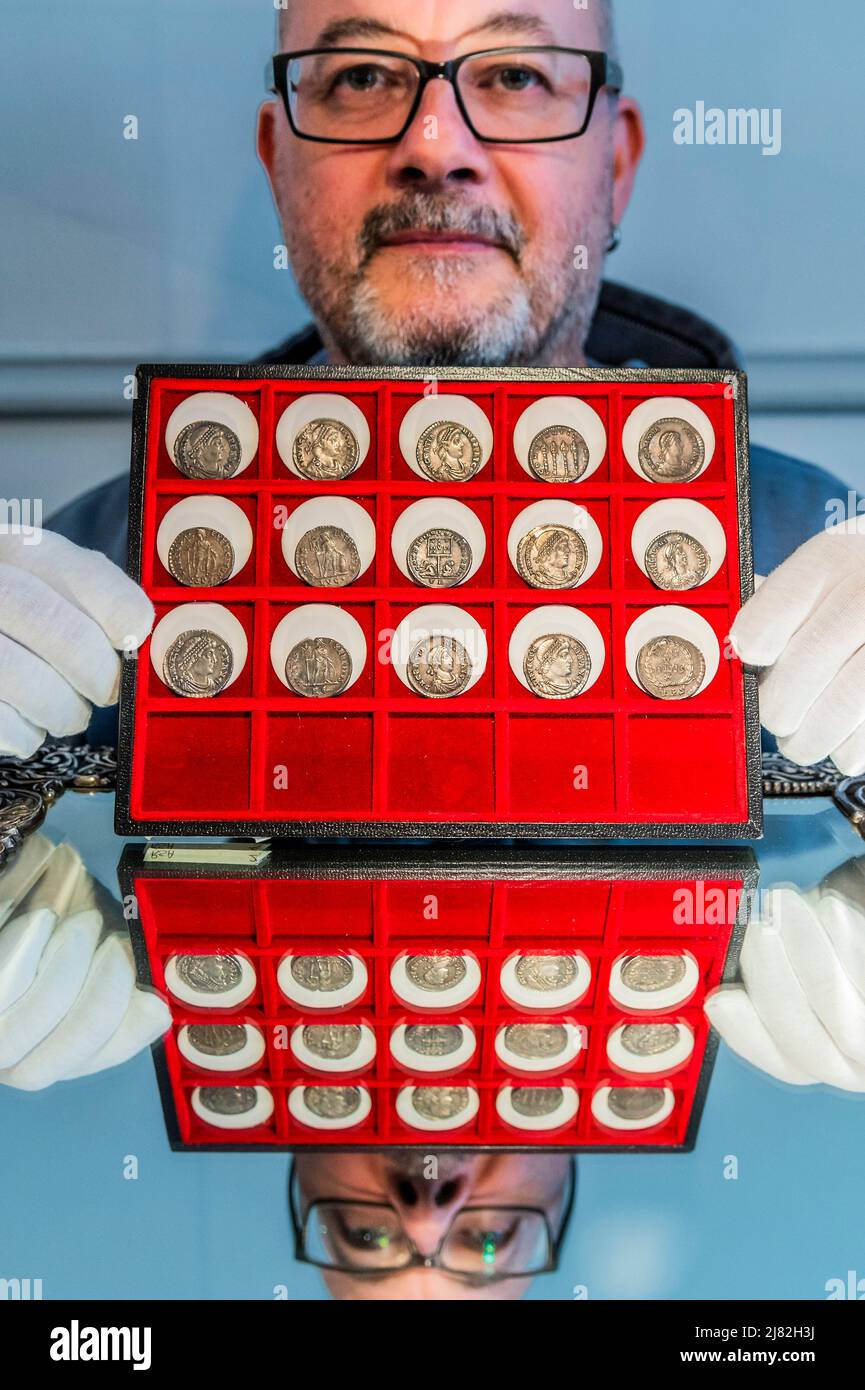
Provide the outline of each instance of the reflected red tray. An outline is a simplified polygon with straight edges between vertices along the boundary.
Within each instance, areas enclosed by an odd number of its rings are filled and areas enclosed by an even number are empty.
[[[437,487],[414,476],[400,455],[397,432],[407,410],[429,390],[430,373],[355,369],[140,367],[134,417],[129,570],[152,597],[159,618],[181,601],[216,601],[235,612],[250,639],[250,659],[237,683],[211,701],[178,698],[154,675],[147,645],[124,668],[116,828],[119,833],[387,837],[756,838],[761,832],[760,740],[755,678],[724,650],[735,613],[753,590],[745,377],[736,373],[681,371],[440,370],[434,374],[439,392],[467,394],[485,410],[494,426],[494,458],[475,482]],[[377,659],[382,637],[414,608],[439,600],[462,606],[485,628],[491,650],[487,671],[477,686],[457,700],[429,701],[405,688],[388,662]],[[308,602],[339,604],[356,618],[366,635],[370,660],[357,684],[345,695],[328,701],[296,698],[278,682],[269,662],[269,638],[286,612]],[[569,603],[588,613],[604,635],[608,660],[598,684],[582,698],[551,702],[528,694],[511,672],[506,649],[515,623],[534,606]],[[684,603],[707,619],[726,655],[714,680],[696,698],[674,705],[653,700],[631,679],[624,660],[625,631],[640,612],[664,603]],[[373,516],[377,531],[376,559],[369,574],[345,589],[313,589],[295,580],[283,561],[275,517],[322,493],[353,498]],[[245,569],[221,588],[191,590],[176,584],[156,556],[156,529],[168,506],[183,497],[214,491],[239,503],[252,523],[256,546]],[[393,521],[412,500],[454,495],[474,510],[488,531],[488,554],[476,577],[458,589],[432,591],[409,584],[394,566],[390,544]],[[633,561],[629,541],[635,517],[649,504],[677,495],[701,501],[722,521],[728,558],[714,580],[684,595],[656,589]],[[509,564],[506,534],[517,510],[547,496],[583,503],[602,531],[605,551],[597,573],[578,590],[531,590]],[[346,393],[369,420],[373,445],[361,469],[342,484],[318,484],[292,477],[275,451],[275,425],[289,402],[312,391]],[[200,390],[225,390],[248,402],[260,426],[260,451],[240,477],[220,484],[189,481],[176,470],[163,442],[167,419],[183,398]],[[600,413],[607,429],[608,452],[599,470],[585,482],[556,488],[525,476],[512,447],[513,423],[532,400],[558,394],[579,395]],[[622,427],[632,409],[648,398],[672,393],[699,403],[716,428],[717,452],[706,472],[691,484],[668,488],[637,477],[623,458]],[[588,786],[574,773],[588,768]]]
[[[130,923],[140,979],[165,992],[164,963],[174,953],[240,952],[254,963],[258,984],[251,1000],[235,1010],[201,1011],[170,998],[173,1029],[154,1051],[171,1146],[185,1150],[360,1149],[381,1146],[506,1150],[683,1151],[693,1149],[718,1044],[701,1008],[707,991],[733,978],[759,872],[748,849],[578,851],[561,848],[514,850],[459,847],[443,851],[302,850],[280,845],[260,868],[147,860],[155,852],[137,844],[125,848],[118,870],[124,900],[136,906]],[[503,996],[499,979],[501,963],[518,951],[553,954],[580,949],[591,963],[590,989],[577,1005],[554,1012],[520,1011]],[[675,953],[686,949],[699,963],[699,982],[691,998],[667,1012],[627,1012],[610,999],[608,988],[611,963],[624,953]],[[365,959],[370,978],[364,998],[344,1010],[303,1012],[282,995],[275,976],[280,958],[301,948],[304,953],[330,955],[351,950]],[[450,1012],[411,1009],[392,993],[390,963],[407,948],[425,954],[465,952],[481,963],[482,984],[475,998]],[[613,1069],[605,1053],[608,1034],[621,1022],[686,1021],[696,1035],[693,1054],[680,1069],[641,1081]],[[305,1069],[283,1045],[286,1027],[330,1021],[368,1023],[376,1034],[376,1059],[361,1072],[331,1074]],[[569,1021],[584,1029],[585,1045],[574,1061],[560,1070],[534,1076],[509,1071],[497,1057],[493,1041],[504,1023]],[[474,1059],[455,1073],[413,1073],[395,1062],[388,1043],[394,1026],[418,1021],[468,1022],[479,1040]],[[217,1074],[194,1067],[178,1052],[177,1032],[186,1023],[255,1022],[268,1042],[264,1061],[253,1071]],[[419,1133],[398,1118],[394,1098],[405,1084],[451,1084],[475,1085],[480,1095],[480,1112],[469,1126],[439,1134]],[[367,1087],[373,1099],[370,1117],[356,1129],[329,1133],[309,1128],[290,1116],[286,1097],[296,1085],[357,1084]],[[495,1111],[496,1094],[505,1085],[572,1085],[580,1095],[578,1113],[568,1125],[548,1133],[529,1133],[509,1127]],[[592,1115],[591,1096],[602,1085],[670,1085],[676,1101],[669,1119],[652,1129],[622,1134],[605,1129]],[[197,1119],[188,1102],[194,1086],[234,1084],[268,1086],[275,1100],[269,1123],[241,1133],[219,1131]],[[681,921],[682,890],[692,895],[694,921]],[[438,905],[434,920],[425,909],[432,893]]]

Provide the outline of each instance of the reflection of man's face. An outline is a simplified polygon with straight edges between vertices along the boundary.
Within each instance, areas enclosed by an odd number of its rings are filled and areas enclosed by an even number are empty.
[[[545,1212],[557,1234],[568,1194],[569,1158],[559,1154],[497,1155],[459,1153],[438,1155],[438,1177],[427,1179],[428,1156],[396,1151],[392,1153],[355,1154],[335,1153],[299,1156],[296,1160],[302,1207],[305,1213],[312,1201],[337,1198],[392,1205],[401,1228],[422,1255],[435,1254],[456,1217],[468,1207],[536,1207]],[[327,1273],[324,1278],[334,1298],[352,1300],[410,1300],[515,1299],[522,1296],[530,1281],[526,1278],[490,1283],[467,1282],[439,1269],[415,1268],[386,1276]],[[352,1226],[337,1235],[354,1264],[364,1235]],[[474,1228],[470,1215],[465,1215],[465,1250],[483,1239],[486,1221]],[[508,1244],[501,1242],[498,1269],[506,1267]]]
[[[364,146],[313,143],[293,136],[281,100],[262,108],[258,147],[269,174],[296,277],[319,322],[333,360],[345,362],[517,364],[521,362],[583,362],[583,346],[596,301],[611,224],[623,216],[642,148],[642,127],[634,104],[601,93],[589,130],[579,139],[547,144],[489,144],[475,138],[464,122],[449,83],[430,82],[412,125],[399,143]],[[462,0],[459,6],[437,0],[316,0],[315,4],[292,4],[286,9],[280,44],[284,51],[336,45],[388,49],[437,62],[486,48],[549,45],[591,49],[604,46],[598,5],[581,8],[566,0],[512,6],[501,0]],[[588,268],[575,268],[575,246],[586,247]]]

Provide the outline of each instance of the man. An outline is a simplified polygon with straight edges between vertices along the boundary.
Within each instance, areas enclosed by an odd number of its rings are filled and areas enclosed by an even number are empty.
[[[723,335],[691,314],[601,281],[605,252],[615,246],[643,151],[644,127],[637,103],[621,94],[609,0],[591,0],[586,10],[562,0],[516,9],[489,0],[318,0],[315,5],[292,2],[281,12],[280,49],[274,73],[278,96],[259,113],[259,151],[273,188],[297,280],[315,316],[316,328],[285,344],[266,361],[399,364],[619,364],[640,361],[652,366],[734,366],[735,355]],[[824,531],[827,500],[847,495],[842,484],[801,462],[756,448],[752,456],[757,569],[765,574],[809,538],[809,548],[774,573],[737,621],[733,637],[742,659],[763,667],[762,720],[790,756],[809,763],[831,754],[845,773],[865,770],[865,536]],[[109,661],[110,648],[136,649],[153,617],[143,597],[92,559],[48,536],[28,549],[14,537],[0,538],[0,595],[6,619],[0,647],[0,748],[27,755],[48,732],[68,734],[87,725],[87,705],[116,699],[118,660]],[[122,477],[63,511],[52,525],[67,536],[124,563],[126,483]],[[113,737],[113,715],[91,725],[91,738]]]

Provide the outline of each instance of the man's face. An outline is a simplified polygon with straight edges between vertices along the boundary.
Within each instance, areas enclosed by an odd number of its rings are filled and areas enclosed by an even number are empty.
[[[431,81],[411,127],[397,145],[360,146],[319,144],[294,137],[280,101],[261,108],[259,149],[269,173],[297,280],[317,318],[333,360],[379,364],[515,364],[558,360],[578,364],[595,306],[611,224],[623,215],[642,145],[641,125],[634,106],[601,93],[588,131],[581,139],[549,144],[487,144],[475,139],[462,118],[450,84]],[[547,45],[599,49],[601,33],[593,9],[577,11],[571,0],[529,0],[523,15],[489,0],[316,0],[316,4],[293,3],[283,47],[290,50],[336,45],[382,48],[439,62],[488,47]],[[588,269],[576,267],[577,247],[588,248]]]
[[[404,1152],[363,1154],[333,1153],[299,1156],[296,1161],[301,1207],[304,1214],[314,1200],[336,1199],[393,1206],[401,1228],[422,1255],[434,1255],[456,1217],[468,1207],[535,1207],[546,1213],[554,1232],[559,1233],[569,1189],[569,1159],[562,1154],[504,1155],[438,1154],[436,1178],[429,1178],[429,1156]],[[519,1299],[531,1281],[526,1278],[489,1283],[467,1282],[438,1269],[415,1268],[386,1276],[327,1273],[325,1279],[331,1294],[339,1300],[406,1300]],[[471,1216],[464,1218],[471,1236]],[[506,1245],[500,1258],[507,1259]]]

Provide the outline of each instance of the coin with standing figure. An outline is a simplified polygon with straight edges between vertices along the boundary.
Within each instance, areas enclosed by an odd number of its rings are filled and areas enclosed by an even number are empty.
[[[335,639],[318,636],[304,639],[294,646],[288,656],[285,668],[287,681],[294,692],[299,695],[312,698],[329,698],[342,693],[347,687],[352,675],[352,660],[346,648]]]
[[[357,547],[351,536],[342,528],[332,525],[325,525],[308,531],[302,536],[295,549],[295,566],[300,576],[309,584],[316,587],[341,587],[353,583],[361,573],[361,563]]]
[[[469,543],[455,531],[442,527],[429,530],[414,540],[408,550],[406,560],[410,574],[419,584],[434,588],[446,588],[455,586],[463,582],[469,574],[472,564],[472,552]]]
[[[207,1056],[220,1057],[234,1055],[245,1047],[247,1040],[247,1030],[244,1025],[224,1024],[206,1024],[202,1025],[189,1025],[188,1030],[188,1039],[191,1046],[199,1052]]]
[[[636,671],[640,683],[649,695],[665,701],[676,701],[690,698],[699,692],[706,675],[706,663],[703,654],[695,644],[681,637],[667,635],[653,638],[642,647],[637,656]]]
[[[174,444],[174,460],[179,470],[190,479],[201,480],[228,480],[236,474],[242,463],[242,447],[238,436],[228,427],[219,423],[207,421],[197,421],[189,424],[178,434]]]
[[[540,432],[533,440],[529,450],[529,466],[537,478],[548,483],[569,483],[579,480],[587,471],[590,461],[590,453],[587,445],[581,434],[574,428],[566,426],[551,426]]]
[[[669,591],[684,591],[697,587],[704,582],[710,566],[709,552],[693,537],[680,531],[669,531],[653,539],[646,552],[645,563],[647,572],[652,581],[660,588]]]
[[[297,435],[293,445],[292,456],[295,467],[302,477],[315,481],[342,481],[353,473],[359,465],[360,451],[358,440],[350,428],[340,421],[331,419],[316,419],[307,424]]]
[[[304,1026],[302,1034],[303,1043],[309,1051],[320,1058],[332,1060],[346,1060],[356,1051],[361,1040],[361,1029],[358,1025],[329,1023]]]
[[[473,478],[483,465],[483,451],[479,441],[469,428],[459,423],[439,421],[423,430],[417,445],[416,457],[419,467],[427,477],[436,482],[465,482]]]
[[[705,443],[696,429],[688,422],[680,418],[664,418],[654,423],[642,436],[639,447],[639,460],[642,470],[652,481],[660,483],[682,483],[692,481],[702,470],[706,455]]]
[[[340,991],[349,985],[354,977],[354,968],[350,960],[339,956],[314,956],[293,956],[291,960],[290,973],[295,982],[302,987],[313,992],[330,993]]]
[[[564,1093],[561,1087],[518,1087],[511,1090],[511,1104],[516,1112],[525,1118],[542,1118],[553,1114],[561,1107],[564,1097]]]
[[[523,670],[529,686],[534,693],[545,699],[568,699],[579,695],[587,685],[591,674],[591,659],[585,645],[574,637],[563,634],[552,634],[537,638],[528,649],[524,657]]]
[[[432,698],[448,698],[459,695],[465,691],[471,679],[473,668],[468,652],[461,642],[450,634],[443,634],[424,638],[412,650],[407,665],[407,674],[410,685],[417,693]]]
[[[526,583],[535,588],[562,589],[575,587],[583,577],[588,564],[588,550],[584,539],[576,529],[562,524],[536,526],[522,537],[517,548],[517,570]]]
[[[205,630],[192,630],[181,633],[169,646],[163,660],[163,677],[167,685],[178,695],[189,698],[211,698],[219,694],[227,685],[233,673],[233,651],[226,641],[215,633]]]
[[[168,554],[168,571],[177,582],[189,587],[217,587],[231,578],[235,561],[234,550],[229,540],[215,529],[203,526],[184,529],[172,542]]]

